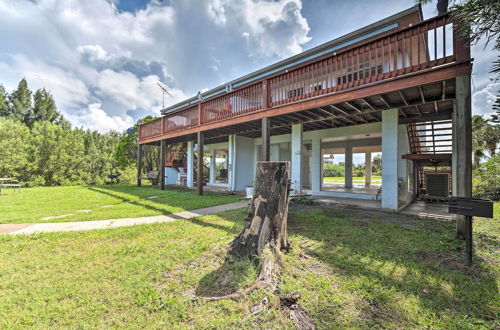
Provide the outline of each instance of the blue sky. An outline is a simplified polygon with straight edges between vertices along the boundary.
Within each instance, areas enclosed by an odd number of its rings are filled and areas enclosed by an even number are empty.
[[[0,0],[0,82],[9,90],[13,89],[21,78],[26,77],[32,89],[46,87],[54,94],[59,108],[75,126],[104,131],[125,129],[147,114],[158,115],[162,104],[162,93],[155,84],[159,81],[167,85],[173,97],[166,97],[166,104],[172,104],[194,95],[199,91],[213,87],[369,24],[414,5],[414,0],[365,0],[351,1],[329,0],[150,0]],[[480,114],[488,113],[500,84],[489,81],[488,69],[496,54],[480,45],[471,49],[475,60],[473,79],[473,111]],[[435,14],[435,3],[423,7],[425,19]]]

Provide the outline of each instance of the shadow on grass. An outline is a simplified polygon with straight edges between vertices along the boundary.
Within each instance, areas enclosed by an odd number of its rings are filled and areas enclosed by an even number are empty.
[[[129,191],[121,191],[118,189],[115,190],[110,188],[96,187],[89,187],[88,189],[99,193],[107,195],[111,197],[116,198],[120,200],[125,203],[128,203],[132,205],[138,206],[157,212],[164,214],[168,214],[168,212],[164,209],[145,204],[144,204],[142,200],[137,201],[133,201],[125,197],[116,194],[116,192],[126,193],[134,195]],[[144,198],[144,196],[140,194],[137,194],[138,197]],[[171,206],[175,206],[177,205],[168,204]],[[153,201],[152,199],[148,199],[148,201]],[[159,204],[161,203],[155,202]]]
[[[226,261],[217,269],[207,274],[200,280],[195,292],[196,296],[211,297],[215,297],[227,295],[237,292],[246,286],[251,284],[256,281],[258,268],[254,263],[249,260],[240,260],[230,263]]]
[[[449,313],[460,319],[467,315],[486,321],[493,321],[497,312],[494,308],[496,302],[498,290],[494,273],[480,258],[476,258],[473,268],[464,267],[462,244],[453,239],[453,224],[436,224],[437,228],[428,225],[418,229],[408,229],[395,224],[384,224],[374,221],[359,221],[359,214],[353,210],[345,213],[316,210],[293,213],[289,219],[289,230],[291,235],[301,236],[314,241],[312,245],[301,246],[302,251],[330,266],[334,272],[349,280],[358,280],[360,286],[354,289],[357,293],[368,298],[381,309],[388,308],[384,303],[388,300],[387,293],[398,292],[406,296],[417,297],[418,304],[432,315],[443,313]],[[403,309],[395,310],[391,308],[385,311],[388,316],[400,315],[405,318]],[[373,317],[384,314],[375,312]]]

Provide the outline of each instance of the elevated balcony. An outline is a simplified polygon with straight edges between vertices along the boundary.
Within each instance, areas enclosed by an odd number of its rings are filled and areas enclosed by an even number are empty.
[[[233,133],[258,138],[260,129],[259,118],[271,117],[271,134],[287,134],[293,123],[304,122],[304,130],[310,130],[346,126],[381,121],[380,111],[396,107],[400,109],[401,122],[406,123],[451,119],[455,92],[455,76],[470,74],[471,60],[466,38],[460,38],[454,27],[453,19],[449,14],[430,19],[399,30],[386,32],[370,39],[358,42],[290,68],[268,75],[232,90],[185,106],[139,127],[139,144],[152,143],[165,139],[173,142],[194,139],[194,134],[200,131],[206,132],[206,141],[215,141]]]

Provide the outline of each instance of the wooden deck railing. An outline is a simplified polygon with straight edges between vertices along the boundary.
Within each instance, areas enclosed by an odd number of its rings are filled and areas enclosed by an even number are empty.
[[[469,60],[468,54],[462,50],[466,47],[463,38],[459,38],[453,27],[453,22],[450,14],[426,20],[410,27],[383,35],[378,38],[348,46],[320,59],[291,70],[287,70],[253,84],[204,101],[195,106],[191,106],[140,126],[140,139],[152,138],[156,136],[223,120],[322,95],[333,93],[400,76],[425,70],[450,63]],[[266,84],[268,88],[262,88]]]

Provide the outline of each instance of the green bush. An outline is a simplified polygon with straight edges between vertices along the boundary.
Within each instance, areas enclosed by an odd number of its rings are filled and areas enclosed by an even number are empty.
[[[323,166],[323,176],[326,177],[343,177],[345,172],[344,167],[343,165],[336,165],[328,163],[325,163]]]
[[[474,173],[473,186],[473,193],[474,197],[490,199],[496,201],[500,201],[500,154],[495,154],[497,155],[492,156],[488,161],[481,165],[476,169]]]

